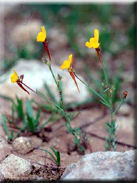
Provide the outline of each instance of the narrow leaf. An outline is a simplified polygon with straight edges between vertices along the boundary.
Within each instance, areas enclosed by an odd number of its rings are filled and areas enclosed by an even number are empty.
[[[60,157],[60,153],[61,152],[57,151],[57,165],[60,166],[61,158]]]
[[[8,138],[11,138],[11,136],[7,126],[7,121],[6,123],[5,115],[2,114],[2,124],[5,131],[8,136]]]
[[[16,94],[16,96],[17,103],[16,107],[18,115],[19,118],[23,121],[25,116],[23,108],[23,102],[21,98],[20,100]]]
[[[47,150],[41,149],[50,155],[55,162],[56,164],[57,162],[57,161],[55,157],[54,157],[52,153]]]
[[[51,90],[49,86],[45,83],[44,86],[46,90],[48,95],[49,95],[50,99],[53,99],[51,100],[55,103],[58,103],[58,101],[57,101],[55,96],[53,92]]]
[[[27,115],[28,125],[30,131],[34,131],[35,127],[33,120],[29,115]]]
[[[33,111],[31,103],[31,101],[27,100],[26,104],[27,106],[27,113],[31,119],[32,117],[33,119]]]
[[[38,110],[36,117],[34,121],[35,126],[37,126],[39,122],[40,112],[40,110]]]

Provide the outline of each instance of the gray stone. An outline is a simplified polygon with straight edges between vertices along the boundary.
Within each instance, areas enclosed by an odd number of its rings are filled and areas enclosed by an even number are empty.
[[[26,20],[25,18],[25,21],[23,21],[19,24],[15,26],[11,33],[12,40],[15,42],[13,43],[17,45],[15,46],[21,46],[25,44],[29,44],[27,43],[32,42],[32,40],[35,40],[36,41],[37,34],[41,31],[42,22],[38,20],[34,20],[28,21],[30,22],[26,24]],[[24,26],[25,23],[26,25]],[[18,35],[17,33],[18,31]]]
[[[9,145],[4,137],[0,137],[0,161],[2,161],[5,157],[11,153],[11,149],[10,145]]]
[[[50,46],[53,50],[57,50],[55,51],[62,49],[65,45],[66,47],[67,41],[67,36],[63,30],[64,29],[60,28],[60,26],[54,26],[56,27],[52,27],[52,28],[49,32],[48,40],[49,38],[50,40]]]
[[[116,122],[118,126],[118,128],[116,129],[121,130],[128,132],[131,132],[129,133],[134,134],[135,124],[135,120],[132,115],[131,117],[129,116],[118,116],[117,115]]]
[[[2,175],[3,178],[4,176],[4,180],[26,180],[30,173],[32,169],[31,167],[31,163],[27,161],[26,160],[12,154],[11,154],[5,159],[4,159],[0,165],[0,171]]]
[[[131,71],[124,71],[121,75],[122,79],[126,82],[134,83],[132,82],[134,82],[135,72],[134,74],[133,70],[129,70]],[[131,96],[130,90],[129,93]]]
[[[16,8],[17,4],[20,4],[16,2],[17,3],[13,2],[7,2],[9,3],[2,1],[4,2],[0,2],[0,36],[1,34],[0,39],[0,61],[1,61],[3,60],[5,56],[4,53],[5,55],[4,42],[5,42],[4,33],[5,29],[4,31],[5,27],[4,29],[4,23],[5,19],[4,19],[6,15],[7,15],[12,11],[13,11],[14,8]]]
[[[46,93],[44,87],[44,83],[46,83],[58,99],[59,97],[56,85],[54,81],[50,71],[49,72],[48,66],[41,61],[32,60],[27,61],[27,60],[23,59],[19,60],[17,65],[14,68],[19,76],[24,74],[24,83],[30,87],[34,90],[36,90],[40,91],[46,95]],[[87,90],[85,85],[83,84],[78,80],[77,81],[80,91],[80,93],[79,93],[75,84],[71,77],[67,71],[62,71],[59,67],[54,65],[54,59],[53,61],[52,68],[55,75],[57,78],[57,74],[59,74],[63,77],[62,81],[63,83],[64,95],[64,99],[66,103],[75,102],[81,102],[88,98],[89,94]],[[25,92],[15,83],[16,84],[11,83],[10,78],[10,74],[12,73],[12,69],[8,76],[9,77],[3,75],[3,78],[7,77],[7,79],[4,83],[0,84],[0,88],[1,94],[14,98],[17,93],[18,97],[25,98],[35,98],[32,94],[34,93],[30,91],[31,95],[29,95]],[[77,75],[83,80],[82,76]],[[68,54],[66,57],[67,58]],[[64,61],[63,59],[62,62]]]
[[[121,152],[98,152],[90,154],[84,155],[77,163],[67,166],[67,167],[61,178],[61,180],[109,180],[135,180],[135,150],[129,150],[131,151]]]
[[[15,139],[12,144],[13,150],[14,150],[20,154],[24,154],[24,155],[28,153],[34,149],[35,148],[34,145],[33,141],[29,138],[25,137],[19,137]]]

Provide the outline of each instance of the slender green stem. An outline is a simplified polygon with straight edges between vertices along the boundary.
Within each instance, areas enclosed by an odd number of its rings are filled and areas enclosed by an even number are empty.
[[[58,88],[58,84],[56,79],[52,70],[51,63],[48,64],[50,65],[48,65],[52,75],[55,82]]]
[[[60,98],[60,100],[63,112],[65,117],[68,122],[69,120],[69,118],[65,110],[63,99],[62,92],[60,85],[57,81],[54,74],[50,63],[48,65],[54,80],[57,86]]]
[[[89,89],[100,98],[106,103],[107,103],[107,104],[109,107],[110,109],[110,106],[106,100],[99,94],[92,88]]]
[[[102,68],[104,73],[105,81],[108,87],[109,87],[109,84],[107,75],[105,69],[104,63],[102,61]]]
[[[64,114],[65,117],[68,122],[70,122],[69,118],[65,110],[63,99],[62,92],[60,85],[58,87],[59,91],[60,99],[61,104]]]
[[[71,122],[69,117],[65,110],[65,108],[62,94],[62,90],[60,86],[60,81],[57,82],[57,81],[54,74],[50,63],[48,65],[52,75],[57,86],[60,98],[60,101],[63,113],[66,119],[66,121],[69,123],[66,123],[66,127],[70,129],[71,129],[71,133],[77,141],[78,139],[77,135],[76,135],[74,130],[73,129],[71,125]]]
[[[92,88],[90,87],[82,80],[75,74],[77,73],[74,73],[77,79],[78,79],[85,85],[95,94],[101,99],[110,107],[110,106],[106,100],[98,93]]]
[[[54,80],[57,86],[59,94],[62,107],[63,111],[65,115],[67,121],[67,117],[68,118],[66,113],[65,110],[64,104],[63,100],[62,91],[59,84],[56,79],[51,66],[51,63],[48,64],[50,65],[48,65]]]
[[[109,137],[107,139],[107,149],[110,150],[112,146],[112,150],[116,150],[116,138],[115,131],[115,127],[114,123],[115,123],[113,120],[113,106],[112,99],[112,95],[109,90],[109,85],[108,80],[105,69],[104,64],[102,63],[104,75],[105,77],[105,81],[108,87],[108,93],[109,103],[100,95],[92,88],[91,88],[83,81],[74,73],[77,78],[78,79],[84,84],[95,94],[100,98],[106,103],[110,110],[110,112],[111,120],[110,118],[111,123],[110,121],[111,125],[111,130],[107,131],[109,132]]]
[[[124,99],[121,99],[119,106],[117,107],[113,113],[113,116],[116,114],[121,107],[124,102]]]
[[[113,119],[114,114],[113,109],[112,92],[111,94],[110,87],[107,74],[105,68],[103,61],[102,63],[102,68],[104,73],[105,81],[107,85],[108,89],[108,93],[107,91],[109,100],[109,105],[111,120],[110,118],[111,122],[110,123],[111,129],[108,130],[109,136],[107,140],[107,145],[109,151],[112,146],[112,150],[116,150],[116,137],[115,133],[116,129],[115,122]]]
[[[22,82],[23,85],[30,90],[36,94],[40,97],[44,99],[46,101],[54,105],[54,106],[59,108],[59,106],[58,106],[51,101],[47,99],[44,95],[41,94],[37,91],[35,91],[29,87],[24,83]],[[61,109],[61,108],[60,107],[60,109]]]

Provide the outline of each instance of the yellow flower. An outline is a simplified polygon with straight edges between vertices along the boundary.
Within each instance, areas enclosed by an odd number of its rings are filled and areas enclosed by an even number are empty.
[[[77,88],[79,92],[80,92],[77,82],[75,78],[75,72],[72,67],[72,59],[73,55],[71,54],[70,54],[67,61],[66,59],[60,67],[60,69],[65,70],[63,69],[67,69],[73,80],[74,81]]]
[[[94,49],[99,48],[99,44],[100,46],[99,41],[99,32],[96,28],[94,31],[94,37],[90,38],[90,41],[85,43],[85,46],[89,48],[96,48]]]
[[[17,74],[15,70],[13,70],[14,73],[10,76],[11,82],[12,83],[18,82],[16,81],[19,79]]]
[[[61,66],[60,69],[65,70],[63,69],[68,69],[70,72],[72,63],[72,56],[74,55],[70,54],[67,61],[66,59]]]
[[[44,42],[46,38],[46,31],[44,26],[42,27],[41,28],[42,32],[38,33],[37,38],[37,42]]]

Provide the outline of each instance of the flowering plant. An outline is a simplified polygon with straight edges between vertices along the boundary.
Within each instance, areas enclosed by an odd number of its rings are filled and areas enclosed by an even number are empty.
[[[106,72],[104,63],[101,59],[100,49],[99,36],[99,32],[96,28],[94,31],[94,37],[91,37],[90,40],[85,43],[85,46],[90,49],[95,49],[100,63],[102,67],[105,79],[105,84],[104,82],[105,90],[106,94],[107,92],[108,100],[104,98],[102,94],[100,94],[92,87],[88,85],[77,76],[75,70],[73,69],[72,62],[73,55],[71,53],[68,57],[68,60],[65,60],[60,67],[61,70],[67,70],[72,78],[79,92],[80,92],[76,79],[76,78],[82,82],[84,84],[96,95],[100,98],[101,103],[103,103],[110,111],[110,123],[106,122],[106,129],[109,134],[108,137],[105,137],[106,142],[105,146],[107,150],[116,150],[116,130],[117,128],[115,115],[118,111],[125,100],[127,96],[128,92],[126,91],[124,92],[120,102],[116,109],[113,105],[113,101],[112,96],[114,88],[110,85],[108,77]],[[46,31],[44,26],[42,27],[41,28],[41,32],[38,33],[37,38],[36,37],[37,42],[42,42],[45,49],[48,55],[49,60],[45,59],[44,62],[48,66],[51,73],[58,89],[59,94],[60,98],[60,105],[54,104],[55,107],[58,111],[60,113],[65,117],[66,121],[65,125],[66,125],[68,132],[72,134],[74,138],[75,143],[80,147],[83,152],[83,148],[80,143],[80,129],[78,129],[72,128],[71,124],[72,116],[66,112],[64,105],[64,103],[62,93],[61,82],[62,78],[59,74],[57,79],[56,77],[55,77],[53,69],[52,71],[51,56],[49,50]],[[13,83],[17,83],[23,90],[29,94],[29,93],[24,87],[24,86],[35,93],[38,94],[37,92],[32,89],[24,83],[23,82],[24,75],[18,76],[15,70],[13,70],[13,74],[11,76],[11,82]],[[42,97],[41,95],[38,96]],[[46,100],[48,99],[43,98]]]

